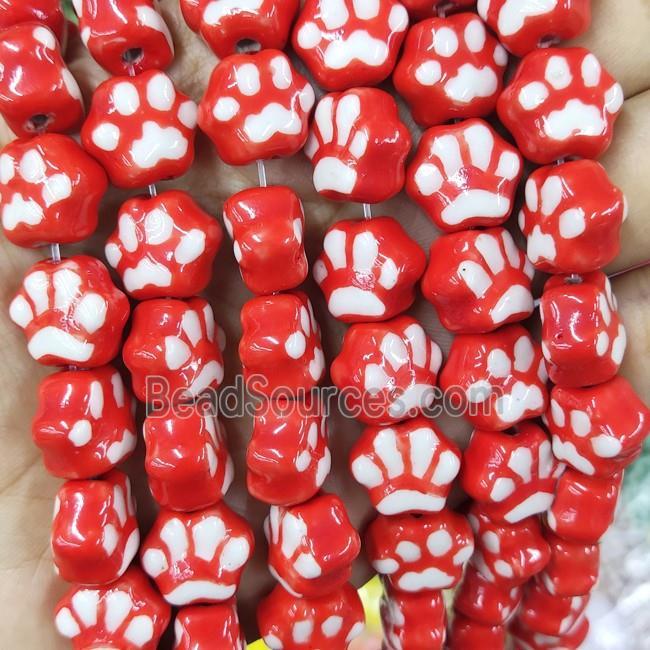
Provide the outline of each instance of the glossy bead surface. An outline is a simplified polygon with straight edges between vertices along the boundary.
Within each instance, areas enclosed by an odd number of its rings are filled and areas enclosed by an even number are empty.
[[[78,85],[63,59],[57,38],[49,28],[39,23],[32,22],[17,24],[0,33],[0,58],[3,64],[0,70],[0,113],[16,136],[29,137],[42,132],[69,132],[75,130],[83,120],[84,112],[83,99]]]
[[[403,188],[405,177],[405,161],[411,147],[410,132],[399,116],[395,100],[389,93],[375,88],[357,88],[341,93],[334,93],[324,96],[317,105],[309,136],[304,151],[314,166],[313,181],[316,190],[328,199],[366,203],[377,203],[389,199]]]
[[[608,382],[588,388],[567,388],[553,387],[550,408],[546,416],[553,441],[553,451],[556,456],[584,474],[592,476],[606,477],[625,468],[637,458],[650,431],[650,411],[631,386],[623,377],[618,376]]]
[[[116,269],[128,294],[138,300],[167,297],[178,298],[188,298],[204,290],[211,278],[213,262],[221,243],[223,235],[221,227],[216,219],[202,210],[187,193],[173,190],[161,193],[154,197],[139,197],[127,200],[120,208],[116,228],[106,242],[105,255],[110,265]]]
[[[108,186],[108,179],[102,167],[83,150],[71,137],[55,134],[43,134],[30,139],[15,140],[0,151],[0,207],[4,235],[15,245],[26,247],[38,247],[54,242],[61,244],[79,242],[89,237],[97,228],[99,203]]]
[[[223,217],[226,229],[233,242],[233,252],[245,284],[254,294],[263,295],[295,288],[305,280],[308,272],[308,264],[304,247],[305,216],[302,204],[297,194],[288,186],[272,186],[246,189],[231,196],[224,202]]]
[[[246,457],[248,490],[251,495],[264,502],[274,505],[289,506],[309,500],[318,492],[329,473],[331,466],[331,456],[328,446],[328,436],[327,423],[322,404],[315,399],[308,398],[303,402],[285,399],[261,401],[255,413],[252,436],[248,445]]]
[[[508,428],[521,421],[539,416],[545,411],[548,403],[548,395],[546,387],[547,377],[540,347],[532,338],[529,332],[519,325],[509,325],[491,333],[474,335],[464,334],[454,338],[446,363],[440,375],[440,386],[445,391],[449,391],[451,398],[463,411],[464,417],[474,426],[481,429],[500,431]]]
[[[343,322],[369,322],[390,319],[409,308],[415,299],[415,285],[424,271],[427,257],[417,243],[410,238],[400,224],[391,217],[374,217],[369,220],[340,220],[326,232],[323,243],[323,250],[314,265],[313,273],[316,281],[326,298],[330,314]]]
[[[406,8],[412,19],[416,21],[439,15],[443,12],[448,13],[472,9],[471,8],[476,5],[476,0],[400,0]]]
[[[129,478],[119,470],[114,470],[97,480],[76,480],[66,482],[59,490],[55,499],[54,516],[52,524],[51,543],[54,564],[61,578],[69,582],[75,582],[85,585],[100,585],[110,583],[117,579],[125,572],[138,549],[140,538]]]
[[[79,22],[79,29],[82,40],[95,60],[113,75],[127,74],[130,69],[137,73],[153,69],[166,69],[171,63],[174,56],[174,46],[170,32],[164,20],[158,11],[156,0],[138,0],[137,4],[129,0],[110,0],[110,2],[98,2],[94,0],[72,0]]]
[[[422,280],[422,293],[427,300],[432,303],[443,326],[454,333],[467,334],[490,332],[506,324],[520,321],[530,316],[534,307],[531,285],[534,271],[523,252],[518,248],[509,232],[501,227],[482,230],[470,230],[444,235],[434,240],[431,246],[428,266]]]
[[[407,12],[402,4],[394,0],[385,0],[381,2],[362,3],[351,0],[307,0],[301,10],[294,28],[292,40],[293,49],[302,60],[319,86],[327,90],[342,90],[357,86],[374,86],[387,78],[395,65],[409,22]]]
[[[94,93],[88,116],[81,130],[81,139],[84,147],[106,170],[113,184],[120,188],[133,189],[180,176],[188,171],[194,160],[194,142],[197,108],[194,102],[175,88],[171,78],[159,70],[151,70],[132,77],[113,77],[99,85]]]
[[[264,526],[268,546],[268,566],[273,577],[291,594],[308,598],[325,596],[340,589],[349,580],[351,573],[351,564],[360,552],[361,544],[359,536],[349,519],[344,505],[339,497],[329,494],[322,494],[307,502],[287,508],[272,505]]]
[[[35,443],[41,450],[45,467],[54,476],[71,479],[91,478],[103,474],[128,458],[136,447],[136,427],[134,419],[132,398],[119,373],[111,365],[83,371],[66,370],[52,374],[41,381],[38,392],[38,407],[32,422],[32,436]]]
[[[536,164],[546,164],[568,157],[597,158],[608,148],[613,137],[613,128],[624,101],[623,89],[587,49],[577,48],[550,48],[534,50],[521,61],[513,78],[498,100],[497,109],[500,120],[511,133],[524,156]]]
[[[55,610],[55,623],[58,633],[70,640],[73,650],[85,650],[92,647],[118,647],[122,650],[155,650],[170,620],[170,607],[152,586],[144,573],[135,566],[127,570],[121,578],[105,587],[91,588],[74,585],[57,604]]]
[[[467,650],[471,648],[482,649],[500,649],[505,647],[507,636],[506,627],[498,625],[483,625],[472,619],[456,613],[451,626],[449,638],[449,650]]]
[[[536,632],[527,627],[520,619],[516,619],[510,630],[514,650],[555,650],[558,648],[565,650],[578,650],[582,645],[586,638],[589,631],[589,621],[586,615],[582,615],[577,618],[571,627],[563,635],[547,635]]]
[[[61,8],[60,0],[0,0],[0,30],[19,24],[29,22],[38,22],[49,28],[55,35],[62,44],[67,31],[67,24]]]
[[[423,134],[415,156],[407,168],[406,190],[410,197],[425,211],[436,227],[445,232],[453,232],[479,226],[496,226],[505,222],[511,213],[515,194],[523,168],[521,154],[495,132],[488,123],[480,119],[470,119],[455,124],[432,127]]]
[[[528,257],[536,268],[547,273],[584,273],[599,269],[610,263],[620,252],[620,228],[628,213],[627,201],[621,190],[610,181],[604,168],[598,162],[587,160],[577,160],[536,169],[527,179],[524,204],[519,214],[519,225],[527,240]]]
[[[404,515],[389,517],[378,515],[369,525],[365,537],[365,548],[368,559],[375,571],[387,580],[395,590],[411,593],[452,588],[460,581],[464,566],[474,550],[474,541],[471,527],[465,517],[446,509],[438,513],[420,516]]]
[[[253,531],[245,520],[230,509],[223,502],[212,507],[192,513],[179,513],[161,509],[142,545],[140,555],[143,568],[155,582],[160,592],[168,603],[175,606],[204,603],[217,603],[229,600],[237,589],[244,566],[252,554],[254,547]]]
[[[245,650],[245,641],[240,628],[235,599],[223,603],[215,605],[202,605],[184,607],[179,610],[174,623],[175,637],[174,650]]]
[[[410,316],[400,316],[392,320],[380,323],[359,323],[351,326],[345,334],[339,354],[332,362],[330,372],[333,383],[341,391],[345,391],[345,405],[351,415],[363,423],[377,425],[392,424],[420,414],[433,404],[436,380],[442,361],[442,353],[439,346],[429,338],[420,324]]]
[[[378,427],[367,427],[350,452],[350,469],[355,479],[367,489],[373,507],[382,515],[437,512],[444,508],[448,495],[461,464],[461,452],[455,444],[447,438],[433,420],[422,417],[418,417],[388,428]]]
[[[300,598],[291,594],[279,585],[266,597],[261,600],[257,609],[257,617],[260,633],[269,648],[287,650],[318,650],[322,648],[329,650],[346,650],[350,642],[364,631],[365,621],[363,606],[355,588],[348,582],[343,586],[329,594],[320,597]]]
[[[483,23],[474,13],[461,13],[445,18],[430,18],[414,25],[408,33],[402,56],[395,69],[393,80],[396,89],[409,105],[414,119],[422,126],[428,127],[451,120],[486,116],[493,112],[503,85],[503,77],[508,58],[506,52],[493,36],[487,32]]]
[[[111,361],[119,351],[122,333],[130,312],[128,300],[124,294],[115,287],[105,266],[97,259],[82,254],[58,262],[43,260],[32,266],[24,277],[22,285],[9,306],[9,316],[23,330],[28,342],[27,347],[31,357],[45,365],[70,365],[86,368],[102,366]]]
[[[315,101],[314,91],[308,81],[296,71],[287,55],[277,50],[266,50],[255,54],[236,54],[223,59],[214,69],[207,88],[199,107],[198,120],[199,126],[213,142],[221,159],[231,165],[246,165],[261,159],[292,156],[302,148],[307,138],[310,113]]]

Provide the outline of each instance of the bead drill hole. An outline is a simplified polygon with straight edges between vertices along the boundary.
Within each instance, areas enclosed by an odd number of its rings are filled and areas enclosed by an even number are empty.
[[[127,50],[123,53],[122,58],[125,64],[130,65],[134,65],[141,61],[143,57],[143,52],[142,48],[132,48]]]
[[[570,274],[565,280],[565,284],[576,285],[581,284],[583,280],[582,279],[579,275],[575,274]]]
[[[28,121],[28,129],[36,132],[40,132],[45,130],[51,120],[51,116],[44,114],[38,114],[31,117]]]
[[[245,38],[239,41],[236,46],[236,51],[239,53],[251,53],[258,52],[262,49],[261,44],[257,41],[250,39]]]

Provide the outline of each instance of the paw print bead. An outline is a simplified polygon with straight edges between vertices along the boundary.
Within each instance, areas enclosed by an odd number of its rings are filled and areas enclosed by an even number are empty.
[[[589,621],[586,615],[584,614],[577,619],[573,625],[565,634],[559,635],[547,635],[534,631],[529,628],[517,617],[509,630],[514,643],[516,650],[522,649],[529,650],[553,650],[560,647],[566,650],[577,650],[581,648],[589,632]]]
[[[187,193],[179,191],[167,191],[152,197],[138,197],[129,200],[120,208],[116,230],[109,236],[105,249],[105,256],[110,265],[116,269],[128,294],[138,300],[167,297],[188,298],[204,290],[211,278],[213,262],[223,237],[222,230],[217,220],[202,210]]]
[[[446,363],[440,376],[440,385],[443,391],[449,391],[450,398],[462,408],[465,418],[476,428],[494,431],[502,431],[524,420],[540,416],[546,409],[548,403],[547,376],[540,347],[532,338],[528,331],[519,325],[510,325],[488,334],[458,335],[453,341]]]
[[[252,436],[247,449],[246,459],[247,469],[247,485],[249,493],[259,500],[274,505],[290,506],[310,500],[321,488],[331,469],[331,456],[328,446],[328,434],[327,423],[322,404],[315,399],[307,398],[303,403],[285,399],[260,402],[255,414]]]
[[[57,604],[55,610],[55,625],[60,635],[69,639],[74,650],[83,650],[93,647],[118,647],[124,650],[156,650],[170,619],[170,607],[152,586],[144,573],[134,565],[118,580],[104,587],[93,588],[77,585],[73,586]]]
[[[327,95],[321,99],[317,106],[309,137],[305,146],[305,153],[314,165],[313,182],[316,190],[328,199],[366,203],[377,203],[387,200],[401,191],[405,177],[405,161],[411,146],[411,137],[409,131],[398,115],[397,105],[392,96],[382,90],[371,88],[356,88],[343,93]]]
[[[448,650],[465,650],[469,648],[505,648],[507,640],[507,627],[499,625],[483,625],[474,620],[456,612],[451,625],[449,633]]]
[[[627,201],[621,190],[612,183],[603,167],[598,162],[587,160],[577,160],[536,169],[529,177],[525,187],[525,202],[519,214],[519,225],[527,240],[527,254],[535,268],[548,273],[585,273],[599,269],[613,261],[620,251],[620,229],[627,216],[628,208]]]
[[[293,49],[302,60],[319,86],[329,91],[338,91],[358,86],[371,86],[379,84],[389,76],[395,65],[409,23],[408,14],[403,5],[395,0],[376,1],[342,0],[307,0],[302,9],[295,24],[292,39]]]
[[[350,455],[350,468],[355,479],[368,490],[371,502],[380,514],[386,515],[437,512],[443,509],[455,478],[460,470],[461,453],[457,446],[447,438],[432,420],[420,416],[392,427],[367,427],[352,449]]]
[[[114,185],[127,189],[139,188],[160,181],[175,178],[187,172],[194,160],[194,141],[197,111],[196,104],[182,93],[176,90],[172,81],[166,74],[157,70],[152,70],[133,77],[113,77],[102,83],[95,91],[88,116],[82,128],[81,137],[84,148],[103,165]]]
[[[83,120],[84,114],[83,99],[78,84],[66,65],[61,53],[60,46],[54,33],[43,24],[32,22],[14,25],[0,33],[0,58],[3,64],[0,70],[0,114],[18,137],[29,137],[42,132],[66,133],[75,130]]]
[[[223,359],[216,336],[216,325],[212,309],[208,302],[200,298],[194,298],[186,301],[169,299],[150,300],[139,304],[134,310],[132,328],[123,348],[124,363],[132,374],[133,389],[136,396],[142,402],[161,404],[173,404],[194,399],[209,389],[215,390],[222,383],[224,375]]]
[[[0,0],[0,30],[24,23],[37,22],[43,24],[53,32],[61,44],[67,33],[67,24],[61,8],[60,0]]]
[[[140,538],[129,478],[117,469],[96,480],[67,481],[60,489],[55,499],[54,516],[52,525],[51,542],[53,560],[58,573],[64,581],[90,585],[103,585],[117,580],[126,570],[137,552]]]
[[[445,235],[435,240],[431,246],[428,266],[422,280],[422,293],[427,300],[432,303],[443,326],[454,333],[467,334],[491,332],[504,325],[524,320],[533,313],[534,305],[531,286],[534,270],[524,254],[516,245],[510,233],[502,227],[483,230],[468,230]]]
[[[410,16],[414,21],[418,21],[439,15],[443,12],[448,13],[466,10],[469,10],[476,5],[476,0],[400,0],[406,8]]]
[[[391,517],[380,515],[371,523],[366,532],[365,547],[368,558],[373,568],[397,591],[411,593],[452,588],[460,581],[464,566],[473,553],[474,545],[472,531],[466,518],[449,510],[444,510],[438,513],[416,517],[410,514]]]
[[[98,219],[98,206],[108,186],[108,180],[103,168],[80,147],[71,137],[55,134],[43,134],[30,139],[15,140],[0,151],[0,209],[4,234],[14,245],[37,248],[53,242],[64,244],[79,242],[89,237],[96,230]]]
[[[350,578],[352,563],[359,553],[361,545],[359,536],[349,519],[343,503],[336,495],[322,494],[307,502],[287,508],[272,505],[264,526],[268,546],[268,565],[270,573],[290,594],[307,598],[316,598],[329,595],[341,589]]]
[[[608,148],[613,137],[614,124],[622,108],[624,99],[622,88],[587,49],[575,47],[538,49],[527,55],[520,63],[513,78],[498,100],[497,109],[500,120],[511,133],[524,156],[535,163],[544,165],[568,157],[597,158]]]
[[[254,392],[267,396],[282,397],[299,396],[317,386],[323,377],[325,370],[324,354],[321,346],[320,327],[316,321],[311,303],[303,292],[296,292],[256,298],[246,303],[241,311],[242,335],[239,346],[239,353],[247,386]]]
[[[571,388],[553,387],[550,405],[546,418],[553,441],[553,451],[556,457],[566,462],[585,475],[606,477],[625,468],[639,456],[644,442],[650,433],[650,411],[624,378],[617,377],[605,383],[587,388]]]
[[[365,424],[388,425],[416,416],[430,407],[434,400],[437,375],[442,362],[442,353],[438,345],[428,337],[421,325],[412,317],[402,316],[383,323],[359,323],[352,326],[345,334],[340,352],[331,365],[331,378],[338,389],[345,392],[346,406],[354,417]]]
[[[507,220],[514,204],[514,197],[523,168],[522,159],[518,151],[497,134],[489,124],[479,119],[470,119],[455,124],[433,127],[425,132],[420,141],[416,155],[407,168],[406,190],[410,197],[425,211],[436,227],[445,232],[454,232],[480,226],[498,226]]]
[[[533,0],[526,0],[522,2],[512,2],[512,0],[479,0],[477,6],[479,15],[496,34],[500,42],[511,52],[517,56],[522,57],[534,49],[553,43],[574,38],[587,30],[591,21],[591,0],[544,0],[540,2]]]
[[[174,650],[196,650],[200,648],[211,649],[227,648],[233,650],[244,650],[246,646],[240,627],[235,598],[216,605],[200,605],[184,607],[179,610],[174,623],[175,639]]]
[[[425,127],[441,124],[452,119],[480,117],[488,115],[493,112],[502,89],[504,72],[508,61],[507,53],[492,35],[488,33],[482,21],[474,13],[461,13],[445,18],[432,18],[421,22],[412,27],[406,39],[403,54],[395,69],[393,80],[396,89],[409,105],[415,122]]]
[[[627,342],[625,329],[618,315],[615,298],[608,278],[603,272],[594,272],[580,276],[553,276],[546,282],[539,306],[542,323],[542,349],[551,382],[564,387],[592,386],[612,379],[617,373],[623,358]]]
[[[255,54],[236,54],[223,59],[214,69],[207,88],[199,107],[198,120],[199,126],[213,142],[221,159],[231,165],[246,165],[261,159],[292,156],[302,148],[307,138],[310,113],[315,101],[313,88],[306,79],[296,71],[287,55],[277,50],[266,50]]]
[[[133,414],[134,403],[119,374],[111,365],[83,371],[67,370],[55,373],[45,378],[40,384],[38,394],[38,407],[32,423],[32,434],[34,442],[41,450],[46,469],[56,477],[71,479],[86,479],[104,474],[129,457],[136,447],[136,429]]]
[[[33,358],[44,365],[64,366],[71,365],[83,368],[91,368],[105,365],[116,356],[120,348],[122,332],[128,318],[130,309],[127,297],[115,287],[105,266],[96,258],[80,255],[57,262],[45,259],[31,267],[9,307],[10,319],[23,330],[28,342],[28,351]]]
[[[140,556],[143,569],[153,580],[166,601],[174,606],[180,606],[204,603],[208,604],[228,601],[236,592],[244,566],[252,555],[254,547],[253,533],[247,522],[222,502],[210,508],[187,514],[161,510],[142,545]]]
[[[341,588],[327,595],[311,598],[299,598],[291,594],[279,585],[265,598],[260,601],[257,611],[257,618],[260,632],[267,646],[272,650],[304,650],[304,648],[326,648],[330,650],[346,650],[350,642],[361,634],[365,628],[365,617],[362,603],[355,588],[349,583],[345,583]]]
[[[304,246],[305,215],[300,199],[291,188],[284,186],[274,186],[246,189],[228,198],[224,203],[223,212],[224,223],[233,243],[233,251],[245,284],[254,294],[263,295],[293,289],[304,281],[308,272],[308,264]]]
[[[234,3],[229,0],[180,0],[180,7],[186,22],[193,31],[199,33],[216,55],[221,59],[241,51],[249,52],[268,49],[283,50],[287,42],[292,23],[300,4],[299,0],[285,0],[278,2],[271,0],[240,0]]]
[[[323,243],[323,251],[314,265],[313,273],[316,281],[326,298],[329,311],[335,318],[345,322],[369,322],[386,320],[396,316],[410,307],[415,299],[415,285],[424,271],[426,264],[426,257],[419,245],[410,238],[400,224],[392,217],[376,217],[370,220],[340,220],[327,231]]]
[[[177,511],[193,511],[209,507],[222,499],[231,485],[234,474],[233,464],[228,452],[226,432],[221,422],[209,413],[202,414],[195,407],[188,413],[174,413],[173,409],[164,416],[154,413],[145,419],[143,433],[146,449],[145,467],[151,492],[155,500],[161,507]]]
[[[136,73],[154,69],[166,69],[172,62],[174,55],[174,46],[170,32],[164,20],[158,11],[156,0],[111,0],[109,4],[92,0],[72,0],[78,18],[81,38],[93,58],[103,67],[113,75],[123,75],[132,71]]]

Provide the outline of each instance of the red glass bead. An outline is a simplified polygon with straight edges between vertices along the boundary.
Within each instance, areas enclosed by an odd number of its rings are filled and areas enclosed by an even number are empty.
[[[201,605],[184,607],[179,610],[174,623],[175,637],[174,650],[244,650],[246,646],[244,637],[241,630],[235,600],[233,599],[216,605]]]
[[[507,634],[505,626],[495,625],[491,626],[481,624],[472,619],[456,613],[453,620],[449,637],[449,650],[467,650],[471,648],[483,649],[494,648],[494,649],[506,647]]]
[[[589,631],[589,621],[586,615],[582,615],[575,621],[573,625],[565,634],[559,635],[549,635],[541,634],[530,629],[521,620],[516,619],[510,630],[514,650],[555,650],[558,648],[565,650],[578,650],[582,645]]]

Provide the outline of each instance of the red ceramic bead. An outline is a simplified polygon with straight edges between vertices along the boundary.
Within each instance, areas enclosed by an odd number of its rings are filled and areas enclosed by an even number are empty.
[[[140,0],[136,3],[131,0],[110,0],[110,2],[97,2],[97,0],[72,0],[79,22],[79,29],[82,40],[95,60],[113,75],[120,75],[131,71],[137,73],[153,69],[166,69],[171,63],[174,56],[174,46],[170,32],[164,20],[158,11],[156,0]]]
[[[474,539],[470,525],[464,516],[446,509],[438,513],[419,516],[409,515],[390,516],[378,515],[367,528],[365,539],[365,548],[368,559],[375,570],[387,580],[395,590],[411,593],[444,589],[453,587],[460,581],[464,566],[474,550]]]
[[[425,127],[441,124],[452,119],[479,117],[485,116],[493,112],[503,85],[503,77],[508,58],[506,52],[493,36],[488,33],[482,21],[473,13],[461,13],[445,18],[431,18],[418,23],[410,30],[405,43],[403,54],[394,72],[393,81],[396,89],[409,105],[415,121]]]
[[[476,0],[400,0],[406,8],[412,19],[416,21],[435,16],[468,9],[476,5]]]
[[[133,388],[136,397],[143,402],[168,404],[196,398],[205,390],[218,388],[224,377],[223,359],[216,337],[216,326],[212,309],[208,302],[200,298],[194,298],[186,301],[169,299],[150,300],[139,304],[134,311],[131,331],[123,347],[123,358],[125,364],[132,374]]]
[[[85,585],[100,585],[113,582],[125,572],[137,552],[140,540],[138,525],[135,515],[135,501],[132,495],[129,477],[117,470],[113,470],[98,480],[76,480],[66,482],[59,490],[55,499],[54,516],[52,525],[51,542],[53,560],[58,573],[64,580]]]
[[[547,522],[550,529],[563,539],[586,544],[596,544],[607,530],[613,521],[617,502],[623,476],[622,472],[605,479],[586,476],[570,468],[563,474],[558,483],[555,501],[547,514]]]
[[[350,452],[350,469],[355,479],[368,490],[372,505],[382,515],[437,512],[443,509],[455,478],[461,466],[461,452],[455,444],[447,438],[433,420],[422,417],[418,417],[391,427],[367,427]]]
[[[525,626],[521,620],[517,619],[514,623],[510,630],[514,650],[556,650],[561,647],[564,650],[578,650],[582,645],[589,631],[589,620],[585,614],[577,618],[572,627],[564,635],[548,635],[536,632]]]
[[[427,257],[417,243],[410,238],[400,224],[392,217],[375,217],[369,220],[340,220],[328,230],[323,241],[323,250],[314,265],[314,278],[326,297],[330,313],[336,318],[345,322],[369,322],[389,319],[408,309],[415,299],[415,285],[424,271]]]
[[[68,132],[76,129],[84,118],[84,103],[79,86],[63,60],[59,43],[53,32],[43,24],[32,22],[18,24],[3,30],[0,36],[0,58],[3,64],[0,70],[0,113],[15,135],[29,137],[42,132]]]
[[[463,411],[465,418],[477,428],[495,431],[504,430],[521,421],[539,416],[545,411],[548,403],[548,396],[546,387],[547,377],[540,347],[532,338],[529,332],[519,325],[509,325],[492,333],[475,335],[465,334],[455,337],[450,350],[447,361],[440,376],[440,386]]]
[[[524,156],[535,163],[546,164],[567,157],[597,158],[608,148],[612,140],[614,123],[622,107],[624,98],[622,88],[589,51],[583,48],[549,48],[534,50],[521,61],[513,78],[498,100],[497,109],[500,120],[511,133]]]
[[[402,316],[382,323],[358,323],[349,328],[344,337],[340,352],[331,365],[331,380],[344,395],[345,408],[362,423],[375,425],[392,424],[416,416],[431,406],[435,397],[435,384],[442,361],[442,353],[438,345],[428,337],[421,325],[413,317]]]
[[[547,273],[585,273],[607,266],[620,252],[620,229],[627,216],[628,206],[623,192],[610,181],[604,168],[598,162],[587,160],[576,160],[569,162],[538,168],[530,175],[526,184],[525,202],[519,214],[519,225],[527,240],[527,252],[529,258],[536,268]]]
[[[300,150],[307,140],[310,113],[315,101],[314,91],[308,81],[296,71],[287,55],[277,50],[266,50],[255,54],[240,54],[228,56],[217,65],[213,72],[199,108],[198,119],[199,126],[212,140],[221,159],[231,165],[245,165],[260,159],[291,156]]]
[[[556,460],[552,453],[550,440],[544,430],[531,422],[521,422],[513,434],[479,430],[475,430],[463,455],[463,465],[461,473],[461,485],[468,495],[483,505],[482,511],[494,520],[515,523],[530,516],[546,512],[553,501],[557,479],[564,469],[564,465]]]
[[[75,243],[88,238],[97,228],[99,203],[108,186],[108,179],[102,167],[93,159],[71,138],[56,134],[43,134],[30,139],[21,139],[13,141],[0,152],[0,207],[4,234],[15,245],[26,247],[37,247],[52,243]]]
[[[442,236],[434,240],[431,246],[429,263],[422,281],[423,296],[433,304],[443,326],[454,333],[467,334],[478,334],[492,331],[503,325],[523,320],[530,316],[534,308],[531,286],[534,270],[524,253],[516,245],[510,233],[501,227],[483,230],[467,230]]]
[[[152,586],[143,572],[138,567],[131,567],[120,579],[104,587],[92,588],[77,585],[72,587],[55,607],[55,624],[59,633],[70,640],[73,650],[104,647],[118,647],[122,650],[155,650],[170,620],[170,607]]]
[[[244,638],[241,632],[235,599],[220,604],[204,606],[200,605],[181,608],[176,617],[174,625],[175,635],[174,650],[242,650],[246,647]]]
[[[60,0],[0,0],[0,31],[18,24],[29,22],[38,22],[49,28],[62,44],[67,32],[67,24],[61,8]]]
[[[296,292],[256,298],[246,303],[241,311],[242,335],[239,345],[239,352],[245,380],[252,391],[268,396],[299,396],[317,386],[325,372],[324,356],[321,345],[320,329],[314,315],[311,303],[303,292]]]
[[[384,632],[384,650],[442,650],[446,639],[446,613],[444,600],[441,591],[428,591],[417,593],[407,593],[396,591],[387,585],[380,603],[380,612],[382,625]]]
[[[213,2],[209,0],[180,0],[180,8],[189,27],[194,31],[199,33],[218,57],[223,58],[241,51],[250,51],[274,49],[281,50],[285,47],[293,20],[300,4],[299,0],[285,0],[278,2],[271,0],[257,0],[242,2]]]
[[[302,204],[298,196],[291,188],[284,186],[273,186],[247,189],[229,197],[224,204],[223,217],[226,228],[233,242],[233,251],[246,286],[255,294],[262,295],[295,288],[305,280],[308,272],[308,264],[304,247],[304,235],[305,217]]]
[[[264,526],[265,533],[268,543],[268,566],[271,573],[282,586],[293,595],[309,598],[325,596],[340,589],[349,580],[351,573],[351,564],[360,552],[361,544],[359,536],[349,519],[344,505],[339,497],[329,494],[322,494],[307,502],[287,508],[272,505]]]
[[[95,90],[88,116],[82,128],[81,137],[84,148],[104,166],[113,184],[122,188],[132,189],[180,176],[188,171],[194,159],[194,143],[197,109],[196,104],[184,94],[175,89],[173,82],[163,71],[151,70],[132,77],[113,77],[104,82]]]
[[[209,413],[202,414],[192,407],[189,413],[170,413],[163,416],[154,413],[145,419],[143,433],[146,449],[145,467],[152,495],[159,505],[170,510],[190,511],[207,508],[223,498],[233,480],[234,470],[232,461],[228,453],[226,432],[221,422]]]
[[[211,278],[213,261],[220,246],[223,235],[221,227],[216,219],[202,210],[187,193],[173,190],[151,197],[139,197],[127,200],[120,208],[117,227],[107,240],[105,255],[110,265],[116,269],[128,294],[138,300],[167,297],[188,298],[204,290]]]
[[[318,492],[329,473],[331,466],[331,456],[328,446],[327,420],[321,403],[315,399],[308,398],[303,402],[284,399],[260,402],[255,413],[252,436],[247,449],[246,460],[247,470],[247,486],[250,494],[263,502],[275,505],[289,506],[309,500]]]
[[[591,19],[591,0],[555,0],[539,2],[512,2],[508,0],[478,0],[477,10],[480,16],[496,34],[502,44],[515,55],[520,57],[537,48],[551,43],[573,38],[583,33],[588,29]]]
[[[47,260],[39,261],[29,269],[20,288],[9,307],[10,318],[23,330],[28,341],[28,350],[32,357],[44,365],[70,365],[86,368],[102,366],[111,361],[119,351],[122,333],[130,312],[128,300],[114,285],[105,266],[98,260],[90,256],[78,255],[58,262]]]
[[[624,378],[616,377],[610,381],[594,387],[584,388],[552,388],[550,409],[546,417],[553,439],[553,449],[555,456],[565,461],[583,474],[601,477],[606,477],[625,468],[637,458],[645,440],[650,433],[650,411]]]
[[[355,588],[349,583],[345,583],[341,588],[327,595],[313,598],[299,598],[289,593],[279,585],[265,598],[260,601],[257,610],[257,618],[260,632],[269,650],[346,650],[350,642],[363,632],[365,619],[363,606]]]
[[[495,132],[489,124],[479,119],[470,119],[455,124],[432,127],[423,134],[415,156],[407,168],[406,190],[410,197],[423,209],[438,228],[446,232],[453,232],[479,226],[495,226],[504,223],[511,213],[515,194],[523,168],[521,154]]]
[[[55,476],[70,479],[83,479],[98,476],[110,470],[130,456],[136,445],[136,429],[133,413],[133,399],[124,385],[120,375],[111,365],[83,371],[68,370],[55,373],[45,378],[40,384],[38,392],[38,407],[32,422],[32,434],[35,444],[41,449],[46,470]]]
[[[313,180],[316,190],[328,199],[373,203],[385,201],[401,191],[405,178],[405,161],[411,146],[410,132],[399,116],[396,102],[389,93],[374,88],[356,88],[346,92],[329,94],[322,98],[317,106],[309,137],[305,146],[305,153],[314,165]]]
[[[370,86],[378,84],[389,76],[395,65],[409,22],[407,12],[402,4],[394,0],[360,2],[353,0],[306,0],[293,30],[292,44],[295,51],[305,64],[320,87],[329,90],[342,90],[357,86]]]
[[[449,638],[449,650],[459,650],[480,649],[485,650],[492,649],[497,650],[506,647],[506,628],[499,625],[490,626],[481,624],[472,619],[456,613],[451,626]]]
[[[608,278],[604,273],[598,271],[579,276],[553,276],[546,282],[539,306],[542,323],[542,349],[551,381],[560,386],[567,387],[589,386],[602,383],[614,377],[618,371],[626,348],[626,332],[617,312],[616,303]]]
[[[142,545],[140,553],[142,566],[152,579],[167,602],[175,606],[204,603],[217,603],[229,600],[237,589],[243,569],[254,549],[254,538],[252,530],[247,522],[222,502],[209,508],[191,513],[180,513],[162,509]]]

